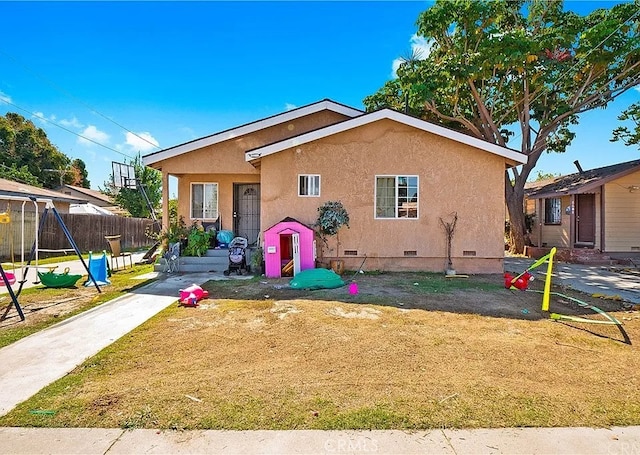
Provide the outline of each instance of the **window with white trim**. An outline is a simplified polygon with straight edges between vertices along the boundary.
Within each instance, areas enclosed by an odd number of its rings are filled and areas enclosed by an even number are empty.
[[[298,195],[302,197],[320,197],[320,175],[302,174],[298,176]]]
[[[191,219],[211,220],[213,221],[218,218],[218,183],[191,183]]]
[[[418,218],[418,176],[376,176],[375,195],[375,218]]]
[[[561,198],[549,198],[544,200],[545,210],[545,224],[561,224]]]

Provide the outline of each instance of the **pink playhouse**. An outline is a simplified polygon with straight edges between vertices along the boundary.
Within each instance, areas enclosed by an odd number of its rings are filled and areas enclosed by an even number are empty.
[[[315,249],[314,230],[292,218],[287,217],[264,232],[264,245],[265,273],[268,278],[278,278],[284,276],[292,276],[303,270],[315,268],[316,253]]]

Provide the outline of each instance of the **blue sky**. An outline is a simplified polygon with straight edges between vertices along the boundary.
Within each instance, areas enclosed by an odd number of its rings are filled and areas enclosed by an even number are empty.
[[[391,78],[394,59],[410,53],[417,15],[429,6],[430,2],[287,2],[0,2],[3,38],[0,42],[0,113],[17,112],[42,126],[53,143],[69,157],[82,159],[87,165],[92,188],[103,187],[111,172],[111,163],[154,151],[181,143],[326,98],[363,109],[362,100]],[[575,172],[573,161],[579,159],[584,169],[640,158],[640,150],[609,142],[619,112],[633,102],[640,101],[640,91],[631,90],[606,110],[599,110],[583,115],[570,151],[562,155],[544,154],[536,169],[560,174]],[[566,6],[583,14],[597,7],[609,7],[618,2],[566,1]],[[107,147],[90,142],[72,133],[79,134]],[[43,121],[43,117],[65,128]]]

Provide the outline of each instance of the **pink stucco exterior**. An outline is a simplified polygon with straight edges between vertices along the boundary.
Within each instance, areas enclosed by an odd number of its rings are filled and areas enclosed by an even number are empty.
[[[283,264],[282,237],[288,237],[296,234],[299,236],[300,266],[300,270],[315,268],[314,236],[314,231],[310,228],[294,220],[283,220],[265,231],[264,240],[265,276],[271,278],[276,278],[281,277],[281,269]]]

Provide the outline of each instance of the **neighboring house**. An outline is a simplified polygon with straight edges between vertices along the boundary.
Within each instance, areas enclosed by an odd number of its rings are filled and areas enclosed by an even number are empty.
[[[506,168],[526,162],[524,154],[388,109],[366,113],[329,100],[319,102],[143,156],[144,164],[163,172],[163,219],[168,220],[168,180],[170,175],[178,179],[178,212],[188,224],[196,220],[208,223],[218,221],[223,228],[256,242],[265,229],[290,216],[310,227],[317,220],[319,206],[328,201],[341,200],[350,215],[350,227],[340,229],[338,246],[323,252],[324,259],[343,258],[347,269],[356,270],[367,256],[364,268],[368,270],[420,270],[443,271],[446,265],[446,238],[440,220],[449,221],[452,213],[457,211],[458,221],[453,240],[452,254],[454,269],[464,273],[500,273],[503,269],[504,241],[504,189]]]
[[[5,212],[7,205],[11,201],[11,211],[15,213],[20,213],[22,209],[22,201],[12,201],[4,196],[23,197],[29,197],[34,196],[37,198],[50,199],[59,213],[69,213],[70,204],[87,204],[86,198],[77,197],[69,195],[65,195],[53,190],[41,188],[13,181],[0,178],[0,211]],[[26,211],[31,212],[35,212],[35,206],[31,201],[24,205]],[[45,204],[39,202],[39,212],[43,211]]]
[[[619,253],[640,252],[640,160],[627,162],[585,171],[575,162],[580,172],[548,180],[527,184],[525,188],[525,206],[527,213],[536,215],[531,240],[536,247],[583,248],[592,249],[604,253]]]
[[[56,188],[55,191],[71,196],[83,199],[89,202],[86,207],[76,206],[71,206],[71,213],[77,213],[103,214],[107,215],[111,214],[116,215],[127,216],[128,212],[115,204],[113,198],[101,192],[87,188],[65,184]],[[105,209],[100,210],[99,208]]]

